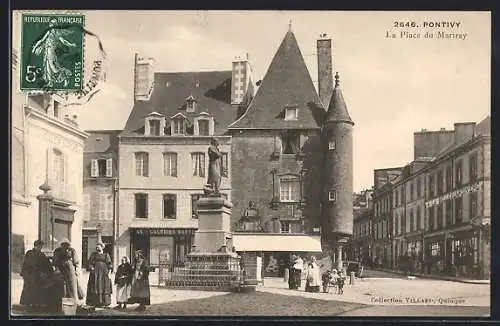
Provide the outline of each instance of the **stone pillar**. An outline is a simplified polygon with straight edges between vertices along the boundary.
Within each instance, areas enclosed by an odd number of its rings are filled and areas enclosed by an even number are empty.
[[[217,252],[221,247],[226,246],[226,238],[232,238],[230,230],[231,203],[219,195],[209,195],[200,198],[197,203],[198,211],[198,229],[195,233],[195,241],[196,251],[201,252]]]
[[[99,222],[97,225],[97,243],[102,243],[102,231],[103,227],[101,223]]]
[[[38,234],[38,238],[44,242],[43,252],[52,257],[52,253],[57,245],[54,241],[53,235],[54,227],[54,221],[52,217],[52,204],[53,198],[51,194],[49,193],[52,188],[48,183],[48,181],[46,181],[38,188],[43,191],[43,194],[37,196],[39,203],[39,219]]]

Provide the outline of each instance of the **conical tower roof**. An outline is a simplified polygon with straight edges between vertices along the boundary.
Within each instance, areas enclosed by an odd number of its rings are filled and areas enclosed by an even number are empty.
[[[332,122],[344,122],[354,124],[348,112],[347,107],[345,103],[339,83],[339,76],[337,71],[335,78],[335,86],[333,90],[328,108],[326,115],[325,123]]]
[[[276,53],[254,98],[243,116],[228,127],[231,129],[252,129],[256,128],[269,129],[298,129],[319,128],[326,112],[322,106],[294,34],[289,28]],[[298,107],[298,115],[296,120],[284,120],[286,107]]]

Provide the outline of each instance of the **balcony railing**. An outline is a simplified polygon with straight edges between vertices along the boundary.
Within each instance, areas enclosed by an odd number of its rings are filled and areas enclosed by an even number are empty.
[[[76,191],[74,185],[66,184],[59,181],[52,181],[54,180],[48,182],[51,187],[51,194],[54,198],[55,200],[59,200],[65,202],[71,203],[75,203],[76,201]]]

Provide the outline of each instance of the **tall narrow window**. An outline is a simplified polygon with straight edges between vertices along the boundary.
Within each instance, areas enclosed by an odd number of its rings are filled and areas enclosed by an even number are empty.
[[[197,202],[201,196],[200,194],[192,194],[191,197],[191,203],[192,219],[198,219],[198,215]]]
[[[145,176],[145,177],[149,176],[149,157],[148,153],[142,152],[137,152],[139,153],[135,153],[136,174],[138,176]]]
[[[164,166],[164,175],[166,176],[177,177],[177,153],[169,152],[167,152],[163,154]]]
[[[227,178],[229,174],[228,172],[229,170],[228,153],[224,153],[226,152],[222,153],[221,162],[221,176]]]
[[[106,159],[99,159],[97,160],[98,164],[99,177],[104,177],[106,176],[106,172],[107,164]]]
[[[477,165],[478,165],[478,159],[477,153],[474,153],[469,156],[469,174],[470,182],[473,182],[477,180],[478,175],[477,171],[478,171]]]
[[[437,207],[437,227],[438,229],[443,228],[443,203],[441,202]]]
[[[205,153],[192,153],[191,156],[193,176],[205,177]]]
[[[176,219],[176,195],[174,194],[164,194],[163,197],[163,217],[166,219]]]
[[[478,197],[477,192],[473,192],[475,193],[470,193],[469,198],[469,206],[470,204],[469,211],[469,219],[472,219],[477,216],[478,204],[477,206]]]
[[[282,134],[282,153],[285,154],[298,154],[300,150],[300,133],[295,131],[292,131],[288,130]]]
[[[454,203],[455,207],[455,221],[458,223],[462,222],[463,218],[463,202],[461,197],[457,198],[456,198]]]
[[[184,135],[185,133],[185,119],[181,118],[177,118],[173,120],[173,125],[172,134],[175,135]]]
[[[204,119],[200,119],[199,121],[198,119],[198,132],[200,136],[209,136],[209,120]]]
[[[462,166],[462,160],[458,160],[456,163],[455,168],[455,183],[457,187],[458,187],[462,185],[463,178],[462,180],[463,175]]]
[[[410,199],[413,200],[414,200],[414,184],[412,181],[410,184]]]
[[[296,179],[281,179],[280,182],[280,201],[283,202],[296,202],[300,201],[300,184],[298,180]]]
[[[65,179],[65,169],[64,154],[60,151],[54,148],[53,153],[53,176],[54,182],[60,184],[64,183]]]
[[[446,191],[449,192],[453,187],[453,172],[452,167],[450,164],[447,168],[446,166]]]
[[[114,206],[113,195],[109,194],[108,193],[107,206],[107,214],[106,219],[109,220],[113,220],[114,214]]]
[[[428,193],[429,191],[429,196],[430,198],[434,197],[434,191],[435,187],[434,176],[435,175],[431,174],[429,176],[429,184],[428,189],[429,187]]]
[[[146,194],[135,194],[135,218],[147,219],[148,217],[148,195]]]
[[[445,205],[445,210],[446,226],[449,226],[453,224],[453,202],[450,200],[446,200]]]
[[[414,228],[414,213],[412,209],[410,212],[410,230],[408,231],[413,232]]]
[[[149,119],[150,135],[155,136],[159,136],[160,134],[160,120],[154,119],[150,120]]]
[[[443,192],[443,186],[444,182],[443,175],[443,170],[439,170],[437,173],[437,194],[438,196],[442,194]]]
[[[417,180],[416,186],[417,190],[416,189],[417,194],[417,198],[421,198],[421,179],[420,176]]]
[[[434,219],[434,214],[435,210],[434,209],[435,207],[433,206],[428,208],[428,219],[429,230],[434,230],[434,224],[435,226]]]
[[[399,235],[400,233],[399,225],[399,221],[400,217],[398,216],[396,216],[395,221],[395,235]]]
[[[421,209],[419,205],[416,210],[416,229],[418,232],[421,228],[421,224],[422,222],[421,219]]]

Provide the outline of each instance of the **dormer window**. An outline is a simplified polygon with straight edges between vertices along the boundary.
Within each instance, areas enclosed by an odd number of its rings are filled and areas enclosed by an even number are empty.
[[[194,124],[194,135],[197,136],[212,136],[214,133],[214,120],[212,116],[208,113],[206,112],[202,112],[196,117],[195,117],[193,122]]]
[[[202,136],[209,136],[209,121],[207,120],[200,120],[198,121],[198,125],[199,135]]]
[[[174,135],[185,135],[186,133],[186,117],[180,113],[172,117],[171,124],[171,134]]]
[[[165,117],[161,114],[155,111],[151,113],[145,118],[145,127],[144,131],[146,136],[164,136],[165,121]]]
[[[191,95],[187,98],[186,99],[186,111],[189,112],[195,112],[196,108],[196,104],[197,100]]]
[[[287,107],[285,110],[285,120],[297,120],[298,116],[298,108],[296,107]]]
[[[151,120],[149,121],[150,129],[150,135],[155,136],[160,136],[160,121],[155,119],[156,120]]]

